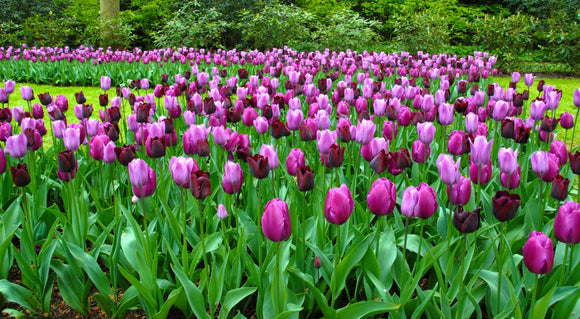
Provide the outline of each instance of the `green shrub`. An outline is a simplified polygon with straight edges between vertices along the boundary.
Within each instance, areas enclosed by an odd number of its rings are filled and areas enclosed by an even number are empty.
[[[5,47],[12,46],[16,46],[20,44],[21,40],[21,34],[22,26],[13,22],[4,22],[0,24],[0,46]]]
[[[261,11],[254,13],[247,11],[242,11],[239,27],[244,38],[252,48],[262,49],[277,48],[288,45],[294,48],[310,40],[310,31],[309,27],[314,20],[314,15],[303,9],[292,5],[286,5],[273,1],[266,4]]]
[[[183,46],[213,48],[219,48],[223,47],[221,39],[229,25],[226,21],[222,20],[222,14],[214,8],[203,8],[200,3],[194,2],[186,5],[177,11],[169,21],[167,21],[160,31],[154,33],[154,42],[157,47],[179,47]]]
[[[22,42],[38,46],[49,46],[53,47],[58,46],[73,45],[77,44],[79,31],[78,26],[74,18],[67,16],[58,17],[50,13],[47,15],[37,15],[27,18],[22,26],[20,37]]]
[[[333,50],[360,49],[371,45],[377,43],[377,34],[375,30],[381,24],[375,21],[366,19],[351,10],[344,9],[333,13],[324,19],[320,19],[317,25],[317,29],[313,32],[312,37],[313,41],[317,44],[320,49],[328,48]]]

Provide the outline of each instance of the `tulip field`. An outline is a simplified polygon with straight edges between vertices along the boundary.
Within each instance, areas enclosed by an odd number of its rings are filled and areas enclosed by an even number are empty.
[[[514,72],[507,86],[497,84],[496,58],[482,51],[461,58],[450,54],[362,52],[297,52],[287,47],[264,52],[189,49],[144,51],[23,47],[0,50],[0,104],[0,310],[13,317],[57,316],[55,303],[66,304],[71,316],[119,318],[130,316],[204,318],[557,318],[578,317],[580,312],[580,183],[580,150],[574,140],[580,102],[580,89],[565,91],[534,75]],[[95,86],[100,94],[86,97],[81,87],[70,96],[37,90],[32,82]]]

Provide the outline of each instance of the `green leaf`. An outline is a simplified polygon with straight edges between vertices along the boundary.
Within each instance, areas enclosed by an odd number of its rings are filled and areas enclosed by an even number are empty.
[[[32,293],[31,291],[22,286],[12,283],[5,279],[1,279],[0,282],[0,293],[4,295],[5,299],[10,302],[16,303],[36,313],[39,309],[39,303],[36,297]]]
[[[341,291],[344,289],[346,282],[348,276],[353,267],[364,257],[369,245],[370,237],[369,235],[366,239],[350,247],[344,258],[337,266],[335,270],[332,275],[331,282],[331,290],[334,298],[337,298]]]
[[[288,269],[288,273],[305,284],[313,295],[318,305],[324,316],[329,319],[336,318],[337,313],[336,310],[328,306],[328,302],[324,295],[313,283],[314,281],[312,277],[294,269]]]
[[[548,292],[547,294],[537,301],[536,305],[529,305],[532,307],[531,318],[545,318],[547,312],[551,304],[552,297],[557,287],[555,284]]]
[[[209,319],[210,317],[206,311],[205,305],[206,303],[203,296],[198,288],[179,268],[173,266],[171,267],[180,283],[181,283],[185,291],[188,301],[188,302],[194,313],[198,318],[204,318]]]
[[[86,284],[83,279],[78,277],[72,266],[63,263],[59,260],[52,260],[52,269],[56,272],[58,280],[58,285],[62,296],[65,302],[69,305],[76,311],[84,315],[88,314],[87,310],[89,305],[88,298],[87,284]]]
[[[255,292],[257,288],[253,287],[240,287],[242,288],[233,289],[227,292],[224,298],[221,309],[219,315],[219,319],[224,319],[228,318],[229,312],[241,301],[247,297]]]
[[[337,315],[338,319],[356,319],[365,317],[389,312],[396,311],[400,308],[400,306],[389,302],[367,301],[363,301],[352,304],[338,310]]]

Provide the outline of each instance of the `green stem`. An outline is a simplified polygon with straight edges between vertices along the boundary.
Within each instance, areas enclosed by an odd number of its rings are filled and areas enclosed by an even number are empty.
[[[463,276],[464,276],[465,263],[465,259],[467,246],[467,234],[465,233],[463,237],[463,256],[461,262],[460,283],[461,281],[460,287],[460,291],[458,297],[459,306],[458,307],[458,311],[456,315],[456,318],[463,318],[463,308],[464,304],[463,291],[465,288],[465,284]]]
[[[538,287],[538,274],[535,274],[535,280],[534,287],[532,293],[532,297],[530,305],[530,312],[532,312],[535,304],[536,302],[536,295]]]
[[[340,230],[341,226],[339,224],[337,227],[336,238],[335,255],[334,260],[334,264],[336,270],[340,260],[340,252],[341,238],[341,234]]]
[[[407,217],[405,223],[405,228],[404,245],[403,254],[403,258],[402,263],[403,261],[402,270],[403,271],[404,271],[406,260],[407,245],[407,241],[409,226],[409,217]],[[404,275],[403,277],[405,277]]]
[[[479,206],[481,193],[482,183],[481,178],[482,173],[482,169],[481,165],[478,165],[478,179],[477,188],[478,186],[477,200],[476,202]]]
[[[188,274],[188,267],[189,269],[188,260],[187,237],[187,228],[186,211],[184,195],[185,189],[182,189],[181,194],[181,201],[182,205],[181,210],[182,232],[183,230],[182,239],[182,262],[185,275],[186,274]]]
[[[451,252],[450,247],[450,240],[452,228],[452,201],[450,197],[448,200],[448,202],[449,208],[448,206],[449,213],[447,214],[445,214],[447,221],[447,231],[446,235],[447,247],[447,251],[450,252]]]
[[[417,254],[416,259],[416,264],[415,262],[413,273],[415,273],[415,271],[419,262],[421,255],[422,246],[423,238],[424,222],[421,218],[419,221],[421,226],[420,227],[420,232],[419,245]]]
[[[572,150],[574,142],[575,137],[576,123],[578,119],[578,117],[580,113],[580,108],[577,108],[576,118],[575,116],[574,120],[574,124],[572,136],[571,141],[570,150]]]
[[[378,219],[376,225],[375,231],[376,247],[375,254],[378,261],[379,259],[379,250],[380,236],[383,223],[383,218],[380,217],[382,216],[377,216]],[[387,216],[383,217],[386,218],[386,217]]]
[[[567,259],[570,246],[569,244],[566,244],[565,250],[565,254],[563,260],[561,272],[560,285],[561,286],[563,286],[565,281],[566,276],[565,273],[567,272],[566,267]]]
[[[541,229],[542,225],[543,218],[545,209],[544,204],[544,195],[543,188],[544,182],[542,181],[540,181],[540,194],[539,192],[540,200],[540,208],[538,224],[537,229]]]
[[[503,232],[500,228],[500,232],[498,235],[499,242],[498,243],[498,252],[496,257],[498,272],[498,283],[497,304],[497,314],[500,312],[501,308],[500,301],[501,303],[501,295],[502,275],[502,269],[501,252],[501,248],[502,236]]]

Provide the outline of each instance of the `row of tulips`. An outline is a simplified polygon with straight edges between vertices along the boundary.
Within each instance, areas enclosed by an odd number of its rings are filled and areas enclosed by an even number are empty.
[[[578,298],[575,246],[580,239],[576,227],[580,206],[571,197],[570,180],[580,173],[580,156],[559,139],[561,132],[575,127],[574,116],[565,113],[555,118],[562,92],[540,80],[537,99],[530,101],[530,90],[536,81],[532,75],[524,75],[524,91],[516,72],[508,89],[492,83],[478,63],[488,63],[486,53],[464,61],[471,64],[466,74],[432,62],[429,55],[405,56],[405,61],[419,61],[431,67],[413,76],[414,68],[398,67],[398,74],[365,72],[366,55],[347,54],[333,57],[346,62],[347,68],[312,73],[305,60],[282,68],[280,74],[250,76],[241,69],[232,78],[213,71],[213,79],[195,64],[187,74],[176,74],[173,86],[166,75],[154,86],[148,79],[131,81],[131,87],[119,87],[110,102],[111,78],[102,76],[99,117],[80,91],[75,97],[74,117],[68,113],[68,98],[47,93],[36,96],[28,85],[19,89],[29,108],[7,104],[17,85],[5,81],[6,98],[0,111],[1,173],[10,167],[11,177],[2,174],[2,219],[0,237],[0,291],[6,300],[40,313],[49,311],[51,287],[56,279],[64,300],[75,310],[86,315],[91,294],[109,317],[119,317],[137,305],[150,316],[165,317],[173,307],[189,316],[226,318],[236,312],[247,315],[255,310],[258,317],[361,317],[389,312],[394,316],[530,316],[574,312]],[[14,263],[22,270],[22,286],[6,279]],[[580,90],[574,91],[574,103],[580,108]],[[552,238],[561,243],[555,251]]]

